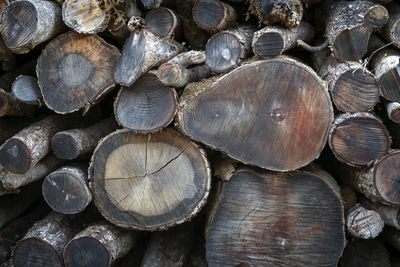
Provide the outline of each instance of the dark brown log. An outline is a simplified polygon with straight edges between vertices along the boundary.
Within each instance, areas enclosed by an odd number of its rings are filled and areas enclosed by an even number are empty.
[[[157,232],[151,233],[148,241],[146,250],[140,265],[141,267],[164,266],[172,266],[179,267],[188,266],[193,240],[194,242],[195,234],[193,223],[188,223],[172,228],[167,231]]]
[[[389,253],[385,246],[378,242],[376,239],[372,240],[363,240],[355,239],[349,243],[344,250],[343,256],[340,262],[343,267],[387,267],[391,266],[390,261]]]
[[[283,174],[269,172],[265,173],[258,172],[245,168],[240,168],[232,174],[230,180],[217,187],[218,196],[213,203],[213,207],[206,229],[206,255],[209,266],[259,266],[263,265],[280,266],[291,266],[295,265],[308,266],[335,266],[344,248],[344,223],[343,206],[340,200],[340,196],[322,179],[317,175],[299,172]]]
[[[241,26],[236,28],[220,32],[211,37],[208,41],[205,49],[206,55],[206,65],[213,71],[219,73],[225,72],[230,70],[239,65],[244,59],[248,57],[251,51],[251,43],[254,31],[254,28],[251,26]]]
[[[64,249],[67,244],[79,230],[79,228],[73,226],[73,217],[68,217],[62,214],[51,212],[48,216],[37,222],[29,229],[27,234],[17,244],[13,252],[13,259],[15,267],[30,266],[47,266],[60,267],[64,266],[62,255]]]
[[[152,68],[165,62],[179,53],[182,48],[179,44],[171,40],[165,40],[158,37],[152,33],[144,29],[138,32],[132,32],[125,44],[115,72],[115,82],[124,86],[129,87],[142,75]]]
[[[228,4],[218,0],[198,0],[192,9],[194,22],[201,28],[211,33],[215,33],[222,30],[226,29],[234,25],[236,20],[236,12],[234,8]]]
[[[325,36],[328,39],[331,50],[336,58],[341,62],[351,60],[356,61],[362,58],[367,52],[367,48],[370,36],[373,30],[378,29],[386,23],[388,19],[388,12],[383,6],[369,1],[358,0],[347,2],[341,1],[333,5],[330,9],[327,21]]]
[[[64,29],[61,16],[61,8],[56,3],[49,1],[22,0],[10,3],[2,13],[0,31],[5,44],[15,53],[24,54],[22,53],[27,53],[37,45],[54,37]]]
[[[367,201],[363,201],[363,205],[367,206],[367,208],[375,210],[380,216],[386,225],[391,226],[399,230],[400,230],[400,208],[398,207],[394,207],[381,204],[382,203]]]
[[[37,221],[44,217],[51,210],[45,205],[47,204],[41,202],[39,205],[36,205],[28,211],[28,213],[11,221],[0,229],[0,264],[10,259],[12,249],[15,245],[17,241],[21,239],[26,233],[29,228]],[[16,203],[12,203],[13,207]]]
[[[346,113],[337,117],[331,128],[329,135],[329,145],[336,158],[340,161],[352,166],[358,167],[371,164],[376,160],[388,153],[391,144],[391,140],[388,132],[385,126],[379,118],[371,113],[363,112],[359,112],[355,113]]]
[[[253,62],[242,66],[221,77],[215,81],[211,79],[188,85],[181,97],[180,107],[177,114],[177,123],[181,131],[196,140],[228,154],[233,158],[242,162],[277,171],[285,171],[294,170],[306,165],[318,157],[326,143],[329,128],[333,120],[333,112],[329,96],[323,81],[316,75],[312,69],[299,62],[292,59],[282,58]]]
[[[94,34],[105,30],[110,19],[110,17],[102,10],[100,6],[100,2],[93,0],[68,0],[63,2],[62,9],[62,17],[65,24],[70,28],[79,33],[90,34]]]
[[[163,7],[152,9],[147,13],[145,17],[146,29],[151,32],[155,35],[162,38],[166,38],[173,39],[171,38],[179,39],[182,35],[182,26],[180,20],[173,10]]]
[[[114,109],[115,117],[119,124],[124,127],[140,133],[156,132],[169,125],[172,121],[177,111],[177,95],[174,89],[163,85],[158,79],[155,72],[149,72],[140,77],[131,87],[122,87],[118,94],[117,98],[114,104]]]
[[[53,210],[63,214],[75,214],[83,211],[92,200],[92,196],[88,186],[87,166],[83,165],[84,166],[65,166],[47,175],[43,182],[42,189],[42,193],[45,201]]]
[[[314,30],[312,26],[306,22],[302,22],[298,27],[291,29],[286,29],[282,27],[276,26],[268,26],[260,30],[255,32],[252,41],[252,46],[254,54],[260,57],[264,58],[273,57],[279,55],[288,50],[296,46],[298,40],[302,40],[308,42],[312,40],[315,34]]]
[[[369,71],[359,63],[353,61],[342,63],[340,63],[330,54],[328,49],[314,54],[313,57],[314,68],[322,79],[328,82],[328,88],[333,102],[338,110],[345,112],[351,112],[368,111],[372,110],[379,100],[380,96],[380,86],[378,81],[374,74]]]
[[[400,103],[396,102],[387,102],[385,105],[388,116],[390,120],[396,123],[400,123]]]
[[[371,239],[376,237],[383,231],[384,223],[380,216],[376,211],[372,210],[368,210],[359,204],[357,204],[352,208],[351,208],[347,214],[346,219],[346,227],[349,233],[353,236],[357,238],[366,239]]]
[[[31,76],[23,75],[19,75],[16,79],[12,85],[11,91],[12,90],[13,95],[19,102],[32,105],[38,105],[40,106],[42,102],[42,97],[38,83],[37,79]]]
[[[1,68],[2,70],[7,72],[12,70],[15,69],[16,65],[16,58],[14,54],[11,51],[5,44],[2,38],[0,38],[0,54]]]
[[[173,58],[159,67],[157,74],[157,76],[164,85],[176,87],[182,87],[191,82],[195,82],[207,77],[211,75],[211,70],[207,65],[203,65],[190,68],[187,66],[201,64],[205,62],[206,56],[204,52],[196,51],[192,50],[192,51],[182,53]]]
[[[76,33],[71,31],[58,37],[50,42],[43,51],[38,60],[37,69],[38,80],[45,104],[55,112],[63,114],[72,112],[88,106],[92,105],[111,90],[115,85],[113,75],[120,54],[117,48],[107,43],[102,39],[94,35],[85,35]]]
[[[211,178],[209,166],[203,150],[197,145],[173,130],[167,129],[159,133],[146,135],[136,134],[128,130],[119,130],[109,135],[100,142],[93,155],[89,171],[89,176],[95,204],[106,219],[120,227],[143,230],[156,230],[165,229],[171,226],[185,222],[197,214],[206,201],[210,187]]]
[[[342,188],[341,186],[341,195],[344,208],[345,212],[346,212],[356,205],[357,201],[357,196],[353,189],[351,187],[347,186],[343,186]]]
[[[13,95],[0,88],[0,117],[7,116],[22,116],[33,117],[34,111],[35,111],[33,106],[29,105],[23,103],[18,101]]]
[[[389,13],[389,17],[388,21],[382,28],[380,32],[383,37],[389,42],[392,42],[396,47],[400,48],[400,5],[397,3],[393,2],[386,6],[386,7]]]
[[[399,251],[400,251],[400,231],[394,228],[390,227],[385,227],[384,231],[383,232],[383,236],[384,240]]]
[[[127,254],[134,245],[140,235],[138,232],[123,230],[113,225],[106,223],[99,223],[88,227],[79,233],[69,242],[64,251],[64,261],[66,267],[84,267],[88,266],[107,267],[111,266],[115,260]]]
[[[70,160],[78,158],[80,156],[85,155],[93,151],[97,144],[100,139],[113,131],[117,128],[116,122],[111,118],[105,119],[86,128],[71,129],[69,130],[58,132],[51,138],[51,149],[56,156],[61,159],[66,159]]]
[[[279,23],[284,25],[288,28],[296,28],[300,23],[302,19],[303,15],[303,9],[302,4],[300,0],[250,0],[250,6],[249,11],[258,17],[259,21],[266,25],[270,25],[272,24]]]

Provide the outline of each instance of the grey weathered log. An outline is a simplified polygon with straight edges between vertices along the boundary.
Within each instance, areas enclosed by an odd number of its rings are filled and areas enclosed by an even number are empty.
[[[277,23],[283,24],[288,28],[293,28],[297,27],[300,23],[303,17],[303,9],[302,4],[300,0],[279,0],[275,1],[267,0],[250,0],[249,12],[257,16],[259,21],[266,25],[271,25]]]
[[[400,103],[396,102],[386,102],[385,105],[387,113],[388,116],[390,120],[396,123],[400,123]]]
[[[349,241],[344,251],[343,256],[340,261],[342,267],[365,267],[367,266],[372,267],[390,267],[390,254],[386,247],[376,239],[368,240],[358,239],[354,239]]]
[[[206,65],[196,66],[188,69],[189,66],[194,65],[204,64],[206,57],[204,52],[192,50],[192,51],[181,53],[159,67],[157,72],[157,76],[161,82],[165,85],[175,87],[182,87],[191,82],[195,82],[206,78],[211,75],[211,69]]]
[[[124,86],[130,86],[142,75],[153,67],[162,64],[179,53],[182,49],[181,45],[171,40],[164,40],[145,29],[138,32],[132,32],[125,44],[115,72],[115,82]]]
[[[35,107],[31,105],[28,105],[19,101],[10,93],[0,88],[0,117],[7,116],[22,116],[33,117],[35,111]]]
[[[302,40],[306,42],[310,42],[313,38],[315,34],[314,28],[310,24],[306,22],[301,22],[298,27],[290,29],[286,29],[280,26],[269,26],[265,27],[260,30],[255,32],[253,36],[252,43],[252,47],[254,54],[260,57],[265,58],[271,57],[279,55],[288,50],[298,45],[297,41]]]
[[[152,9],[146,14],[145,19],[146,29],[156,35],[162,38],[173,39],[180,40],[182,36],[182,25],[180,19],[174,11],[168,8],[162,7]]]
[[[88,227],[79,233],[69,242],[64,251],[64,257],[65,267],[107,266],[108,267],[112,265],[116,259],[120,258],[127,254],[134,246],[140,236],[139,232],[123,230],[111,224],[104,222],[95,224]]]
[[[236,20],[236,12],[234,8],[228,4],[223,2],[219,0],[198,0],[194,5],[192,10],[193,14],[193,19],[196,24],[201,28],[205,30],[210,33],[215,33],[233,26]]]
[[[362,203],[362,205],[367,207],[369,209],[375,210],[380,216],[386,225],[393,227],[399,230],[400,230],[400,208],[397,206],[390,206],[382,204],[378,202],[372,202],[368,200],[365,199]]]
[[[251,45],[253,34],[256,29],[252,26],[240,26],[238,27],[220,32],[212,36],[208,41],[205,49],[206,57],[206,64],[213,72],[222,73],[228,71],[236,67],[251,54]]]
[[[386,6],[386,7],[389,13],[389,17],[388,21],[382,28],[380,32],[380,33],[388,42],[392,42],[396,47],[400,48],[400,6],[398,2],[393,2]]]
[[[384,223],[380,216],[377,212],[373,210],[369,210],[365,208],[359,204],[357,204],[348,211],[346,218],[346,226],[349,233],[353,236],[357,238],[366,239],[372,239],[378,236],[382,232],[384,225]]]
[[[89,204],[92,200],[92,196],[88,186],[87,167],[86,165],[71,166],[62,167],[47,175],[42,184],[42,194],[46,202],[53,210],[63,214],[75,214],[83,211]]]
[[[37,79],[35,77],[24,75],[19,75],[15,80],[12,85],[11,91],[12,90],[13,95],[19,102],[32,105],[38,105],[40,106],[42,102],[42,97],[38,83]]]
[[[19,0],[21,1],[15,1],[9,4],[2,13],[0,31],[5,43],[14,53],[23,54],[28,52],[39,44],[51,39],[64,30],[64,26],[61,15],[61,8],[55,3],[51,1]]]
[[[63,159],[72,160],[78,158],[79,156],[86,155],[94,150],[99,140],[116,129],[117,125],[113,118],[109,118],[100,121],[86,128],[81,128],[73,129],[62,131],[57,132],[51,139],[51,149],[55,155],[59,158]]]

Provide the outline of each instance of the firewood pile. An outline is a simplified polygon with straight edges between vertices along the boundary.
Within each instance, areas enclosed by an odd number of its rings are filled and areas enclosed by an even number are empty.
[[[0,0],[0,266],[89,266],[241,266],[400,266],[400,2],[388,0],[140,0]]]

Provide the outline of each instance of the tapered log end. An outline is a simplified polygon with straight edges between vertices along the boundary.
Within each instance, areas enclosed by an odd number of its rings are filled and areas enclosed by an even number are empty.
[[[26,172],[30,169],[31,165],[32,158],[31,157],[31,153],[27,146],[21,141],[18,139],[12,138],[7,140],[5,144],[0,148],[0,161],[1,165],[5,167],[8,170],[14,173],[18,174],[22,174]]]
[[[60,133],[55,134],[52,139],[51,142],[51,148],[53,152],[58,158],[70,160],[77,158],[80,154],[79,147],[78,149],[77,144],[74,138],[66,133],[62,132],[58,132]]]
[[[50,245],[45,242],[35,238],[30,238],[22,240],[18,243],[14,250],[13,258],[15,267],[36,266],[47,266],[62,267],[63,265],[62,260],[58,254]]]
[[[376,165],[374,172],[375,182],[378,193],[382,197],[384,201],[391,205],[400,205],[400,176],[398,171],[400,167],[400,153],[398,150],[397,152],[391,153],[381,158]]]
[[[67,267],[84,267],[88,266],[105,267],[110,266],[111,262],[111,258],[108,251],[101,242],[100,242],[95,238],[89,236],[85,236],[72,240],[68,245],[65,250],[64,255],[64,260]]]
[[[379,28],[383,26],[388,21],[389,15],[387,9],[383,6],[379,5],[375,5],[365,14],[364,19],[365,23],[369,26],[373,28]]]
[[[34,5],[27,1],[17,1],[9,4],[6,8],[2,13],[1,20],[1,24],[0,28],[1,34],[6,45],[10,48],[17,48],[22,46],[30,42],[34,36],[38,28],[38,14],[36,9]]]
[[[379,81],[381,85],[381,94],[387,99],[393,101],[400,101],[400,61],[399,64],[395,67],[384,73],[379,77]]]
[[[273,32],[263,34],[254,44],[253,42],[253,52],[257,55],[263,58],[267,58],[272,57],[279,55],[283,52],[284,46],[284,41],[282,37],[279,33]]]
[[[341,61],[357,61],[363,57],[367,52],[368,43],[370,34],[370,28],[363,26],[359,26],[349,30],[349,28],[341,32],[336,38],[334,42],[332,47],[335,57]]]

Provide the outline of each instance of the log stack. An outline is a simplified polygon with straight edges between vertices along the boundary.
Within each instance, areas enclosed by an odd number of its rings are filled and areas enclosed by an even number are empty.
[[[400,246],[400,4],[389,0],[273,0],[17,0],[0,2],[0,266],[337,266],[396,266]]]

